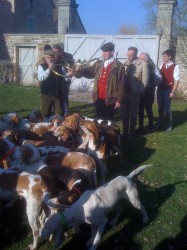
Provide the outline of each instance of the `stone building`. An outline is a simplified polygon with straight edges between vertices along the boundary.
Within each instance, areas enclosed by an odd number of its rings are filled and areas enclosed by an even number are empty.
[[[0,3],[0,34],[11,33],[17,34],[42,33],[53,33],[53,13],[55,6],[52,0],[39,0],[41,1],[35,0],[2,0]]]
[[[99,48],[95,42],[95,40],[88,42],[90,38],[89,34],[85,37],[86,32],[80,18],[78,11],[78,5],[75,0],[0,0],[0,62],[3,60],[7,60],[16,64],[16,80],[28,85],[33,83],[34,62],[42,55],[44,44],[48,43],[52,45],[57,42],[65,42],[65,50],[73,54],[79,49],[84,53],[84,51],[90,52],[90,48],[94,47],[99,50]],[[157,22],[157,34],[159,38],[159,45],[157,49],[155,46],[157,56],[155,63],[160,65],[162,58],[162,52],[166,49],[173,47],[172,26],[173,15],[174,9],[177,3],[177,0],[157,0],[158,5]],[[181,85],[187,92],[186,80],[187,82],[186,71],[187,45],[186,38],[182,37],[175,38],[176,61],[179,65],[181,70]],[[74,39],[67,45],[67,37],[71,33]],[[121,39],[125,45],[127,37],[121,35]],[[145,36],[146,42],[152,46],[150,40]],[[76,38],[76,34],[80,34],[80,38]],[[120,52],[125,55],[125,50]],[[86,47],[82,46],[87,43]],[[109,39],[113,39],[111,35]]]
[[[0,34],[35,34],[70,33],[86,33],[86,32],[77,11],[78,6],[75,0],[13,0],[0,0]]]

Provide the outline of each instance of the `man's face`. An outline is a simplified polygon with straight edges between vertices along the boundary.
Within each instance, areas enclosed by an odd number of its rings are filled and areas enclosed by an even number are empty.
[[[60,58],[62,54],[61,49],[57,48],[53,48],[53,50],[55,53],[55,57],[56,59]]]
[[[146,61],[145,55],[144,54],[140,54],[139,57],[139,59]]]
[[[162,57],[164,63],[167,63],[171,61],[171,56],[169,56],[165,54],[163,54]]]
[[[113,56],[114,52],[115,51],[103,51],[103,58],[105,61],[108,60]]]
[[[127,55],[129,61],[133,61],[133,59],[135,56],[135,51],[133,50],[128,50]]]
[[[53,56],[45,55],[45,60],[47,64],[53,63],[54,61],[54,57]]]

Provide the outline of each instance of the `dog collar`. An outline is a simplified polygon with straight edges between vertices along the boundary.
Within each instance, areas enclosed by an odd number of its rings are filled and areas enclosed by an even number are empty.
[[[64,229],[69,228],[67,221],[65,218],[63,213],[59,213],[62,225],[64,226]]]
[[[16,147],[15,145],[14,147],[7,152],[2,158],[0,161],[0,164],[3,163],[4,160],[6,159],[15,151]]]

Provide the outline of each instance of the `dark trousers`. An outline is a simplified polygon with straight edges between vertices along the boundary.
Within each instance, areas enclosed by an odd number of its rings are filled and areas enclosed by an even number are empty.
[[[172,119],[171,104],[171,100],[170,96],[171,90],[169,89],[162,89],[158,88],[157,91],[157,99],[158,105],[159,121],[159,125],[162,127],[164,127],[165,119],[166,117],[166,129],[172,127]]]
[[[149,126],[151,126],[149,127],[153,126],[153,112],[152,108],[154,101],[154,92],[146,92],[140,96],[139,109],[139,126],[142,127],[143,127],[144,121],[144,111],[145,109],[148,117]]]
[[[69,92],[70,84],[68,83],[62,83],[62,85],[59,92],[61,93],[59,93],[60,99],[60,104],[62,112],[63,117],[64,115],[68,115],[69,109]]]
[[[113,120],[113,117],[115,112],[114,108],[114,104],[110,105],[106,105],[104,99],[98,99],[94,104],[96,116],[99,119]]]
[[[122,102],[121,109],[121,114],[123,121],[123,133],[125,136],[128,135],[134,135],[136,125],[138,109],[139,102],[140,98],[140,94],[135,94],[127,92],[125,92]]]

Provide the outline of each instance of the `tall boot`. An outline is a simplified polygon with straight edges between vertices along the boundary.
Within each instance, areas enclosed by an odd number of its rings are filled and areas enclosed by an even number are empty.
[[[166,131],[168,131],[168,132],[172,130],[172,116],[169,112],[167,115],[166,113]]]

